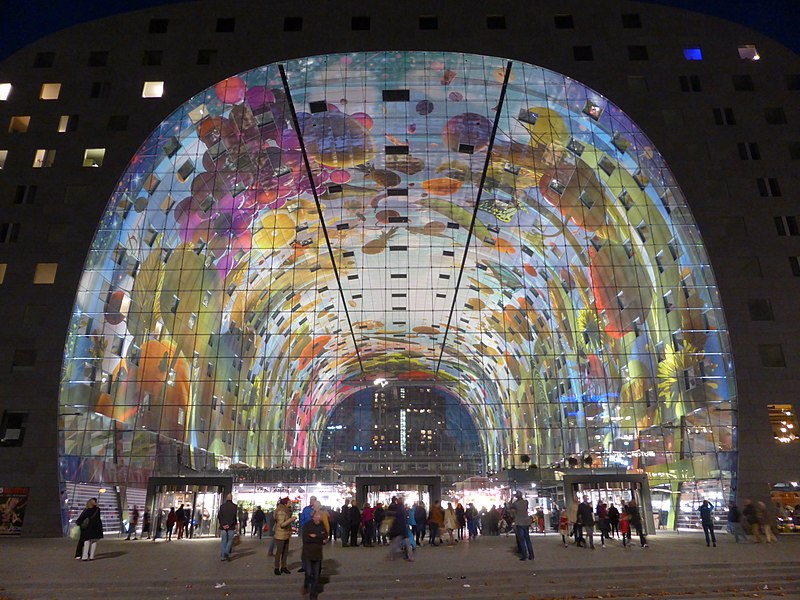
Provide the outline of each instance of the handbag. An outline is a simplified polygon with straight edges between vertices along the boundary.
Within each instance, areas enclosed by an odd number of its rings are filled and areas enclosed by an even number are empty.
[[[241,543],[241,539],[239,534],[237,532],[234,536],[233,546],[237,546]]]

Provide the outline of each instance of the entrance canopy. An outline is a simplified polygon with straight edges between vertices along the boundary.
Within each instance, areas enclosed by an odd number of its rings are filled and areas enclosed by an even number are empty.
[[[310,57],[258,68],[226,79],[185,102],[147,138],[118,182],[88,255],[67,342],[61,392],[62,478],[128,481],[183,464],[199,471],[237,463],[256,468],[317,466],[319,441],[332,407],[364,386],[419,385],[444,388],[463,402],[476,424],[488,471],[510,464],[602,464],[645,469],[666,478],[730,477],[734,463],[732,364],[726,328],[708,258],[683,196],[660,154],[637,126],[613,103],[575,80],[539,67],[486,56],[423,52],[378,52]]]

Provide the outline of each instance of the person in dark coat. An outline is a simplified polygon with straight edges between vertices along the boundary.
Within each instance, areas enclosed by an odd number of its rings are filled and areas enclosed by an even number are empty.
[[[101,512],[96,498],[91,498],[87,503],[86,507],[76,521],[81,530],[78,546],[80,553],[76,550],[76,558],[81,558],[81,561],[94,560],[98,540],[103,538],[103,527],[101,517]]]
[[[302,547],[301,558],[304,569],[304,581],[303,592],[312,600],[318,599],[321,568],[323,557],[323,546],[327,538],[326,530],[322,521],[322,515],[320,511],[313,511],[311,519],[302,529]]]
[[[262,539],[263,533],[263,528],[266,516],[261,506],[257,506],[251,521],[252,525],[252,536],[258,536],[258,539]]]
[[[628,504],[628,512],[630,515],[630,525],[636,530],[640,540],[641,547],[646,548],[648,547],[641,517],[639,510],[634,499],[632,499]]]
[[[390,544],[389,556],[390,560],[394,560],[402,552],[404,543],[407,538],[407,531],[408,523],[404,505],[398,501],[398,497],[393,497],[389,506],[386,512],[386,518],[391,518],[388,534],[391,541]]]
[[[340,535],[342,542],[342,547],[349,547],[350,521],[350,507],[346,502],[341,509],[338,521],[338,525],[340,528]]]
[[[414,534],[417,547],[421,546],[425,536],[427,518],[427,513],[424,502],[420,501],[413,507],[416,524]]]
[[[714,505],[705,498],[698,510],[701,520],[702,526],[705,536],[707,547],[710,547],[712,542],[714,547],[716,547],[716,542],[714,526],[714,517],[713,515]]]
[[[220,561],[230,561],[233,547],[235,533],[237,529],[237,506],[232,500],[232,494],[228,493],[226,497],[226,501],[220,506],[217,518],[220,531],[221,546],[220,549]]]
[[[361,522],[361,512],[358,507],[356,499],[353,499],[349,510],[350,536],[350,546],[355,547],[359,545],[357,540]]]

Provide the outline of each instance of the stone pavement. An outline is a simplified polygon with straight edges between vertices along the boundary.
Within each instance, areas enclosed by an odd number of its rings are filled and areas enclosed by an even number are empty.
[[[729,535],[719,535],[717,548],[707,548],[701,533],[667,533],[649,537],[650,548],[623,548],[615,541],[606,549],[563,548],[558,535],[534,536],[535,561],[520,562],[513,553],[514,537],[483,537],[451,547],[421,547],[414,562],[388,560],[387,548],[345,548],[326,545],[321,599],[473,599],[570,600],[587,598],[628,599],[651,598],[725,600],[733,598],[800,598],[800,536],[783,535],[777,544],[734,543]],[[245,539],[235,550],[232,562],[219,562],[219,541],[211,538],[166,542],[136,541],[108,538],[100,541],[95,562],[83,562],[73,559],[75,542],[67,539],[19,539],[0,539],[0,600],[151,599],[184,600],[272,598],[277,599],[300,598],[299,539],[292,538],[289,565],[292,575],[275,576],[267,554],[268,540]]]

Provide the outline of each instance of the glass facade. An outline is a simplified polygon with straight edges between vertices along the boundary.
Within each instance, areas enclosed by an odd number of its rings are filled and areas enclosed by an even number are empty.
[[[353,394],[381,383],[441,389],[461,402],[474,423],[486,473],[515,464],[613,466],[644,473],[676,494],[687,484],[725,491],[736,470],[735,383],[727,329],[709,261],[683,195],[663,159],[647,137],[617,106],[577,81],[539,67],[498,58],[452,53],[381,52],[310,57],[254,69],[223,81],[190,99],[162,122],[133,157],[108,204],[87,258],[66,343],[60,398],[60,475],[68,497],[79,484],[143,487],[150,474],[212,473],[236,464],[257,468],[315,468],[330,412]]]

